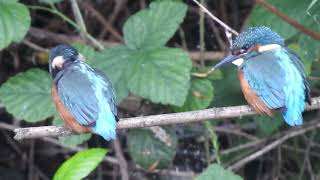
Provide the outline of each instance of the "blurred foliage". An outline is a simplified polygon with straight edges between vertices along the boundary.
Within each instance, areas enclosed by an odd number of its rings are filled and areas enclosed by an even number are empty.
[[[174,130],[170,128],[164,128],[167,134],[170,138],[171,143],[167,144],[161,141],[156,137],[155,137],[154,133],[147,129],[133,129],[129,131],[128,136],[128,145],[129,153],[134,162],[142,167],[146,169],[161,169],[169,167],[174,157],[176,152],[177,142],[177,137]]]
[[[224,168],[217,164],[213,164],[209,166],[208,167],[205,171],[195,178],[195,180],[244,180],[241,177],[228,170],[225,170]]]
[[[107,152],[107,150],[99,148],[94,148],[79,152],[77,153],[62,164],[56,172],[53,178],[53,180],[77,180],[82,179],[89,175],[98,165],[103,159]]]
[[[18,42],[22,40],[26,34],[30,26],[31,22],[31,20],[28,8],[24,5],[20,3],[15,0],[9,0],[3,1],[4,0],[0,1],[0,10],[1,14],[0,23],[0,50],[4,48],[14,41],[14,42]]]

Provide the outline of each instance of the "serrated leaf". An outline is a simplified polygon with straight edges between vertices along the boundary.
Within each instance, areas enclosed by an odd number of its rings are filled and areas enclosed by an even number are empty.
[[[211,164],[207,169],[194,179],[197,180],[243,180],[243,178],[238,175],[234,174],[232,171],[226,170],[224,168],[217,164]]]
[[[133,94],[138,95],[151,100],[152,102],[166,104],[170,104],[180,106],[184,104],[190,85],[190,72],[192,65],[191,61],[187,54],[181,49],[167,48],[163,47],[139,53],[137,53],[132,57],[132,61],[135,61],[134,65],[131,61],[131,65],[126,74],[126,77],[129,85],[128,88]]]
[[[51,100],[51,85],[52,81],[48,72],[38,69],[32,69],[25,72],[20,73],[15,76],[10,78],[7,82],[2,85],[0,89],[0,100],[5,106],[8,112],[12,114],[19,119],[23,119],[29,122],[36,122],[41,121],[55,114],[55,110],[53,104]]]
[[[91,138],[92,134],[90,133],[83,133],[85,134],[80,134],[65,136],[60,136],[59,138],[59,142],[62,144],[66,146],[72,146],[70,147],[76,146],[83,143],[87,141]]]
[[[159,48],[146,51],[141,51],[137,52],[129,49],[123,46],[110,48],[101,52],[96,58],[95,62],[92,63],[94,67],[98,67],[106,73],[111,79],[114,84],[119,102],[123,98],[128,95],[128,90],[130,90],[133,94],[141,96],[157,103],[177,105],[178,106],[183,104],[188,93],[190,76],[191,62],[187,54],[180,49],[166,48]]]
[[[117,102],[118,103],[129,94],[129,92],[127,86],[127,82],[124,74],[126,73],[128,65],[130,62],[130,58],[133,51],[124,46],[118,46],[110,48],[104,50],[96,56],[95,60],[91,62],[91,65],[96,68],[102,70],[111,80],[114,86],[116,94],[116,98]]]
[[[133,129],[129,131],[128,136],[128,145],[129,153],[134,162],[147,170],[151,166],[157,163],[156,168],[159,169],[168,167],[171,163],[175,154],[176,150],[177,142],[177,137],[175,133],[172,129],[166,128],[164,129],[168,134],[172,142],[170,147],[165,144],[155,137],[151,131],[147,129]]]
[[[18,42],[23,39],[27,32],[30,26],[31,20],[28,8],[24,5],[15,1],[0,1],[0,50],[4,48],[9,45],[12,41]]]
[[[129,18],[124,25],[123,31],[126,44],[129,48],[134,49],[150,49],[154,48],[161,47],[166,44],[176,31],[179,25],[183,20],[186,14],[187,6],[181,2],[169,1],[158,1],[150,3],[150,8],[140,11],[134,15]]]
[[[189,111],[196,110],[204,109],[208,107],[213,98],[214,94],[214,89],[210,81],[206,79],[201,79],[193,78],[191,81],[191,86],[186,100],[183,106],[181,107],[176,107],[173,109],[177,112]]]
[[[77,180],[82,179],[90,174],[98,165],[103,159],[107,152],[107,150],[100,148],[94,148],[87,150],[80,152],[79,152],[63,163],[56,172],[53,178],[53,180]]]
[[[95,56],[96,56],[96,51],[91,47],[84,44],[78,43],[73,43],[72,46],[78,50],[78,52],[82,54],[85,58],[88,64],[89,63],[93,61]]]
[[[254,117],[254,119],[257,125],[257,134],[262,137],[265,137],[270,135],[279,129],[281,125],[282,125],[284,121],[281,115],[279,114],[277,114],[272,117],[266,116],[258,116]]]

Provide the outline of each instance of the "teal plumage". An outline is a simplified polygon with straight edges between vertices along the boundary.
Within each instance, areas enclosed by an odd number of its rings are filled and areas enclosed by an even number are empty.
[[[280,110],[286,123],[292,126],[297,125],[301,125],[303,121],[302,112],[304,111],[305,101],[310,103],[310,92],[303,65],[298,56],[284,45],[284,40],[276,33],[267,27],[252,27],[242,33],[235,39],[231,48],[232,54],[216,65],[214,68],[219,68],[223,65],[240,59],[239,70],[252,91],[244,91],[244,93],[253,92],[249,94],[245,94],[245,96],[248,101],[254,108],[258,107],[257,112],[267,112],[267,110],[263,110],[265,105],[270,110]],[[261,102],[253,103],[253,96],[258,97]],[[260,103],[263,102],[263,107]]]
[[[50,72],[54,79],[54,92],[54,96],[55,103],[59,112],[70,127],[77,132],[83,132],[85,128],[86,128],[97,134],[101,135],[104,139],[109,140],[116,138],[116,121],[118,120],[117,111],[115,104],[115,93],[110,80],[101,72],[90,67],[89,65],[82,61],[77,51],[69,45],[61,45],[51,49],[50,58]]]

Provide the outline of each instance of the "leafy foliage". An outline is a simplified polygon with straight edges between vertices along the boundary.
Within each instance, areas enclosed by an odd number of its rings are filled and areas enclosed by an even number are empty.
[[[159,2],[151,3],[149,9],[140,11],[128,19],[123,28],[123,31],[126,44],[128,48],[137,50],[142,49],[152,49],[162,47],[173,35],[184,18],[186,13],[187,7],[183,3],[170,1],[163,1]]]
[[[70,147],[75,146],[81,144],[87,141],[91,138],[92,134],[90,133],[84,133],[84,134],[64,136],[60,136],[59,138],[59,142],[66,146],[72,146]]]
[[[23,39],[28,30],[30,26],[31,20],[28,8],[24,5],[20,3],[15,0],[9,0],[7,1],[0,1],[0,13],[1,11],[0,18],[0,50],[4,48],[9,45],[12,41],[17,42],[18,42]]]
[[[1,86],[0,91],[0,98],[1,102],[5,105],[8,112],[12,114],[19,119],[23,119],[29,122],[36,122],[41,121],[49,117],[54,115],[54,109],[53,104],[51,101],[51,79],[48,73],[42,70],[38,69],[31,69],[26,72],[22,72],[11,78],[5,83]]]
[[[177,138],[175,133],[172,129],[166,128],[165,130],[171,139],[171,146],[169,146],[157,139],[151,131],[146,129],[134,129],[129,131],[128,136],[128,147],[130,155],[134,162],[139,165],[146,169],[150,168],[150,167],[154,166],[158,169],[164,168],[168,167],[171,163],[175,154],[176,150],[177,142]]]
[[[280,114],[278,114],[273,117],[265,116],[257,116],[254,118],[257,125],[257,127],[258,135],[263,137],[271,135],[278,130],[280,126],[285,122]]]
[[[194,179],[197,180],[241,180],[244,179],[230,171],[224,169],[224,168],[217,164],[211,164],[207,169]]]
[[[126,43],[126,46],[120,46],[107,49],[103,51],[97,57],[97,61],[93,62],[93,66],[101,68],[113,81],[118,97],[117,102],[121,101],[130,92],[148,99],[156,103],[169,104],[180,106],[184,104],[190,85],[190,79],[191,61],[187,54],[180,49],[168,48],[163,46],[175,32],[178,26],[182,21],[186,12],[186,6],[180,2],[164,1],[152,2],[150,8],[139,12],[128,19],[125,24],[123,30]]]
[[[214,93],[214,89],[210,81],[206,79],[197,79],[195,78],[191,80],[191,86],[186,100],[183,106],[174,108],[174,110],[178,112],[196,110],[204,109],[208,107],[213,98]]]
[[[80,152],[76,154],[62,164],[56,172],[53,178],[53,180],[78,180],[83,178],[89,175],[90,172],[94,170],[103,159],[107,152],[107,150],[99,148],[93,148],[88,150]]]

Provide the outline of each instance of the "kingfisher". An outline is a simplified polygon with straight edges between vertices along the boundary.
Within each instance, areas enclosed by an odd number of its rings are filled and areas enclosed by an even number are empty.
[[[117,110],[115,103],[115,92],[111,82],[104,73],[89,66],[85,61],[85,57],[74,48],[66,43],[52,48],[49,54],[49,70],[53,80],[53,85],[51,91],[53,101],[58,112],[67,127],[78,133],[92,132],[101,136],[106,140],[111,140],[116,138],[116,122],[118,121]]]
[[[258,113],[272,116],[273,112],[281,112],[285,122],[291,126],[300,125],[303,123],[302,113],[304,110],[305,102],[311,104],[310,90],[304,70],[304,67],[298,55],[285,46],[285,41],[281,36],[267,27],[263,26],[257,27],[250,27],[236,38],[230,48],[231,54],[213,67],[213,69],[217,69],[227,64],[233,63],[238,66],[238,77],[240,82],[240,86],[246,100]]]

